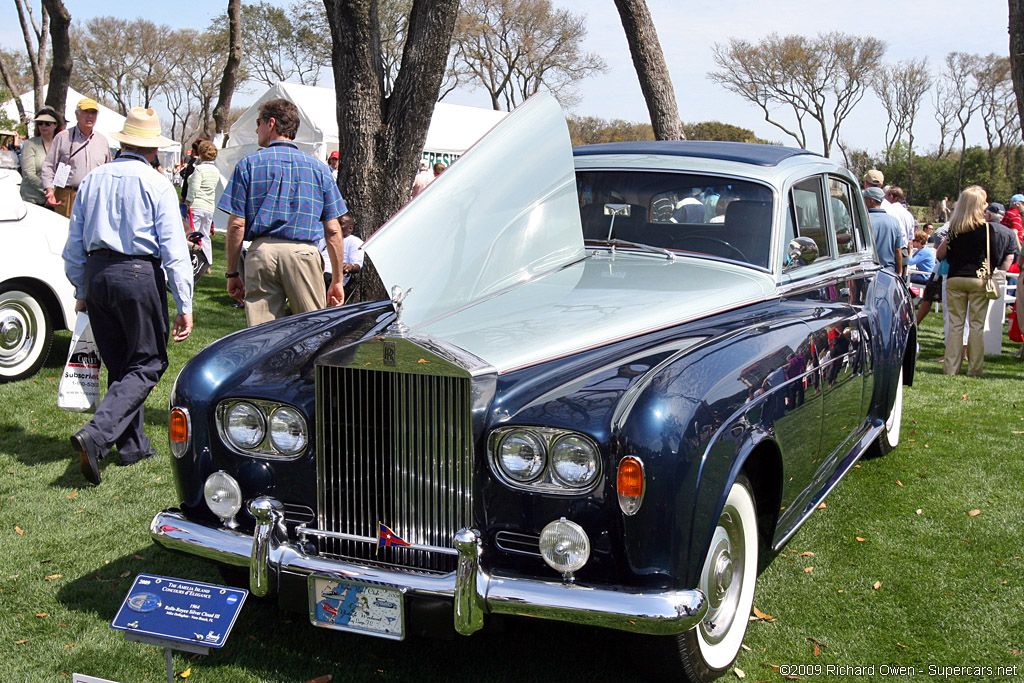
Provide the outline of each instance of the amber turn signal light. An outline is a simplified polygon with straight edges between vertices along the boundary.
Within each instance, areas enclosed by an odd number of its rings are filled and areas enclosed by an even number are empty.
[[[169,435],[170,441],[183,443],[188,441],[188,420],[183,410],[179,408],[175,408],[170,412]]]
[[[171,452],[174,457],[179,458],[183,457],[188,450],[190,438],[190,418],[187,409],[179,407],[175,407],[170,411],[169,424],[169,439]]]
[[[645,484],[645,475],[642,460],[633,456],[626,456],[619,462],[616,484],[618,501],[621,509],[626,515],[633,515],[638,511],[643,500]]]

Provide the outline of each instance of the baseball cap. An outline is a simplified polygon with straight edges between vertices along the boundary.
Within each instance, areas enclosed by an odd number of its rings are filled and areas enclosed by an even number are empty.
[[[340,155],[339,151],[332,151],[329,156],[329,159],[340,159]]]
[[[884,176],[882,172],[876,169],[871,169],[864,175],[863,179],[866,185],[881,187],[884,183]]]
[[[1024,194],[1014,194],[1010,199],[1010,203],[1024,202]]]
[[[85,111],[88,110],[93,110],[98,111],[98,104],[95,99],[89,98],[82,98],[78,103],[76,109]]]
[[[884,200],[885,194],[881,187],[873,186],[864,189],[862,192],[864,199],[871,199],[880,203]]]
[[[1003,204],[997,202],[993,202],[988,205],[987,210],[991,213],[1001,215],[1005,215],[1005,208]]]

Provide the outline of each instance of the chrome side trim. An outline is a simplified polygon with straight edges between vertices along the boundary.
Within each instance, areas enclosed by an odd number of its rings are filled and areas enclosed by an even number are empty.
[[[480,565],[483,549],[480,533],[468,528],[457,532],[453,540],[459,555],[457,570],[443,575],[420,573],[307,556],[296,544],[276,542],[279,530],[272,498],[263,498],[258,506],[253,503],[261,515],[255,538],[234,530],[211,527],[187,519],[179,510],[169,509],[155,515],[149,530],[153,540],[166,548],[236,566],[251,565],[251,576],[267,580],[260,584],[269,590],[281,572],[304,575],[316,573],[351,581],[375,582],[405,591],[408,596],[427,596],[452,600],[454,626],[461,634],[470,635],[484,626],[485,614],[508,614],[612,628],[637,633],[660,635],[678,634],[694,628],[707,615],[707,598],[698,590],[633,589],[616,586],[600,586],[525,578],[497,573],[487,574]],[[250,591],[259,595],[254,584]]]

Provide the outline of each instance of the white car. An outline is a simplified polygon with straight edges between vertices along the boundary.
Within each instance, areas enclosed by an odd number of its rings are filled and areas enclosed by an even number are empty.
[[[0,382],[20,380],[36,373],[47,357],[55,330],[68,329],[75,319],[75,300],[73,288],[65,275],[62,254],[68,235],[68,220],[45,208],[23,201],[20,195],[20,173],[0,169],[0,314]]]

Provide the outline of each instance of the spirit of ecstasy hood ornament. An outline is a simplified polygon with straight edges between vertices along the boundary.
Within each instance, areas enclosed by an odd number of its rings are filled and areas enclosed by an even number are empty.
[[[386,330],[385,334],[389,336],[400,337],[404,337],[408,335],[409,329],[405,324],[401,322],[402,309],[404,300],[413,290],[412,286],[405,292],[400,286],[396,285],[391,288],[391,300],[394,306],[396,313],[396,319]]]

